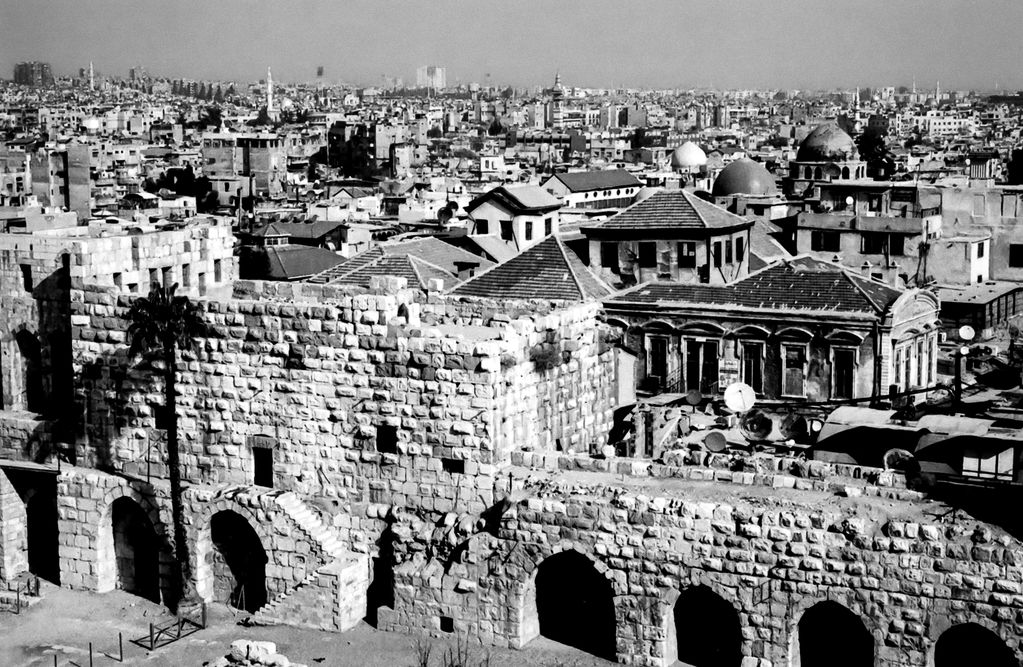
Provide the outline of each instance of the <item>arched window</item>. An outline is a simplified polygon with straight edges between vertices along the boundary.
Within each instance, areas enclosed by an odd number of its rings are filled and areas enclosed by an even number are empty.
[[[814,179],[818,181],[823,179],[823,175],[822,168],[820,167],[816,167],[814,171]]]
[[[850,178],[850,171],[848,167],[847,166],[842,168],[842,178],[846,180]]]
[[[874,641],[859,616],[837,602],[823,601],[806,610],[799,622],[793,654],[793,663],[803,667],[874,667]]]

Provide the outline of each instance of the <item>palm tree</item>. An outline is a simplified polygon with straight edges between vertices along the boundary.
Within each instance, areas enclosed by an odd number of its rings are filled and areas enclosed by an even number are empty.
[[[176,362],[178,350],[195,349],[197,338],[205,333],[206,327],[199,313],[198,307],[185,296],[176,295],[177,283],[165,288],[154,282],[148,297],[135,299],[126,317],[128,324],[127,333],[130,343],[129,353],[132,358],[148,356],[163,360],[165,403],[164,407],[167,435],[167,448],[175,553],[180,569],[183,599],[191,601],[192,591],[188,550],[186,542],[181,489],[181,473],[179,460],[176,405]]]

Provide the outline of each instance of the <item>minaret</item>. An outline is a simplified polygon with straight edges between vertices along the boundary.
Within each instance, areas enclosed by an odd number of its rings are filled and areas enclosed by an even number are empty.
[[[940,103],[940,81],[936,81],[935,94],[935,101],[936,103]]]
[[[90,90],[94,90],[94,70],[92,61],[90,61],[89,74],[89,86]]]
[[[270,114],[273,110],[273,85],[271,69],[268,65],[267,71],[266,86],[266,105],[267,113]]]

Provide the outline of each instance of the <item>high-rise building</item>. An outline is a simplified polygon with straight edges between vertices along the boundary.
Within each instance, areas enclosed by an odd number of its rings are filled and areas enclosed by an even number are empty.
[[[446,88],[446,68],[432,65],[425,65],[417,68],[417,87],[423,88],[427,87],[440,90]]]
[[[55,84],[50,64],[32,61],[17,63],[14,68],[14,82],[20,84],[34,86],[47,86]]]

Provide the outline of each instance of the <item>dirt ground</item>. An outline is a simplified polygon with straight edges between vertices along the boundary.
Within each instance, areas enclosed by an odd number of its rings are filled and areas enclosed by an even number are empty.
[[[419,667],[416,637],[380,632],[365,623],[346,633],[332,633],[283,627],[245,627],[238,624],[244,615],[218,605],[210,610],[208,628],[151,652],[128,641],[148,634],[149,622],[159,623],[171,618],[161,606],[120,591],[101,594],[47,587],[43,600],[19,615],[0,612],[0,667],[65,667],[75,664],[89,666],[88,642],[93,642],[93,666],[118,665],[118,632],[124,636],[124,664],[151,667],[201,667],[228,653],[231,641],[244,638],[276,642],[278,651],[293,661],[315,667]],[[470,667],[602,667],[614,664],[540,637],[522,651],[490,649],[472,646]],[[444,651],[455,646],[453,640],[432,640],[431,667],[443,667]]]

